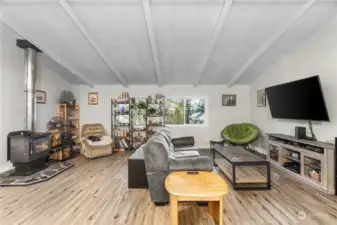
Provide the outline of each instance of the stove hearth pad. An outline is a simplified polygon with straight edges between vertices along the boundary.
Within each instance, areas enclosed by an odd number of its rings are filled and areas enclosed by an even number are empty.
[[[44,169],[31,175],[27,176],[15,176],[14,170],[11,170],[0,174],[0,187],[13,186],[26,186],[46,181],[54,177],[68,169],[74,166],[74,165],[69,159],[68,161],[58,162],[54,162],[49,165]]]

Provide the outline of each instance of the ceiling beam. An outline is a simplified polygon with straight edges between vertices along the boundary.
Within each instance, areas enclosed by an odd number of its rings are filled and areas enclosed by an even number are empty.
[[[78,18],[67,1],[63,0],[57,0],[59,4],[61,7],[73,22],[78,29],[79,29],[82,34],[87,40],[89,43],[94,49],[103,61],[108,67],[114,75],[119,81],[122,85],[123,84],[126,88],[128,85],[126,81],[113,64],[108,60],[106,56],[101,50],[96,43],[87,30],[82,23]]]
[[[102,5],[100,6],[109,5],[138,5],[140,0],[113,0],[115,1],[109,0],[67,0],[71,5],[86,6],[95,6]],[[46,5],[46,6],[50,5],[54,5],[59,4],[55,1],[35,0],[2,0],[0,2],[0,6],[13,6],[18,5],[22,6],[33,5],[42,5],[40,6]],[[235,0],[235,3],[242,4],[294,4],[305,3],[307,0]],[[198,1],[178,1],[174,4],[181,5],[187,5],[198,4],[207,5],[218,4],[217,1],[209,1],[202,0]],[[172,0],[163,0],[159,1],[156,1],[155,4],[168,5],[172,4]],[[336,0],[320,0],[319,3],[336,3]]]
[[[270,4],[296,4],[301,3],[303,4],[308,2],[308,0],[235,0],[235,3],[245,3],[250,4],[248,3],[265,4],[263,3]],[[320,0],[319,3],[336,3],[336,0]]]
[[[94,86],[92,81],[87,78],[87,77],[80,73],[70,65],[56,56],[56,55],[40,46],[36,43],[35,44],[33,39],[23,35],[17,31],[17,30],[14,25],[10,22],[9,21],[11,20],[6,20],[2,17],[0,22],[6,26],[19,36],[20,36],[23,38],[28,40],[37,47],[44,53],[47,55],[57,63],[68,70],[75,76],[84,83],[89,86],[93,88]]]
[[[155,68],[157,80],[159,86],[162,86],[163,82],[162,74],[161,73],[159,59],[157,46],[154,29],[153,21],[151,13],[150,5],[149,0],[143,0],[143,8],[146,24],[149,38],[152,54]]]
[[[261,57],[263,55],[283,36],[302,16],[312,7],[317,0],[308,0],[301,8],[301,9],[296,12],[288,24],[284,27],[276,31],[250,58],[246,62],[242,67],[231,79],[228,84],[229,88],[230,87],[236,83],[245,73],[248,69],[258,61]]]
[[[208,52],[207,53],[205,64],[203,65],[200,73],[198,77],[194,86],[198,86],[200,83],[207,65],[208,65],[208,63],[214,50],[215,45],[219,35],[225,22],[227,17],[229,13],[229,11],[233,3],[233,0],[224,0],[225,2],[222,7],[221,11],[219,15],[214,29],[212,34],[210,47]]]

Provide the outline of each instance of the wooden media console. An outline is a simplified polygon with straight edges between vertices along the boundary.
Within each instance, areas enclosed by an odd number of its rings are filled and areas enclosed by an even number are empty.
[[[271,163],[281,168],[288,173],[315,187],[328,194],[335,194],[335,152],[334,145],[327,143],[302,139],[298,139],[292,136],[280,134],[268,134],[268,158]]]

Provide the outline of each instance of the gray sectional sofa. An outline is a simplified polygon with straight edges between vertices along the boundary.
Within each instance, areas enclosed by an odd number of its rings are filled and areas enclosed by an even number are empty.
[[[146,144],[141,147],[144,155],[146,174],[152,201],[158,205],[167,203],[169,201],[169,197],[165,187],[165,180],[169,173],[173,171],[213,171],[213,164],[209,157],[201,156],[200,155],[196,148],[191,147],[179,148],[175,148],[172,142],[170,131],[166,128],[162,128],[151,137]]]

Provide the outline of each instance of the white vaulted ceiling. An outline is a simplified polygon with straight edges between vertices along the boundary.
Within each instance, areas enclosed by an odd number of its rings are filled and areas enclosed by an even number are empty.
[[[27,0],[0,0],[1,19],[3,23],[40,48],[51,58],[66,69],[63,74],[64,78],[75,84],[121,84],[126,86],[136,84],[189,84],[193,85],[216,84],[250,84],[264,71],[284,55],[289,53],[337,15],[337,0],[189,0]]]

